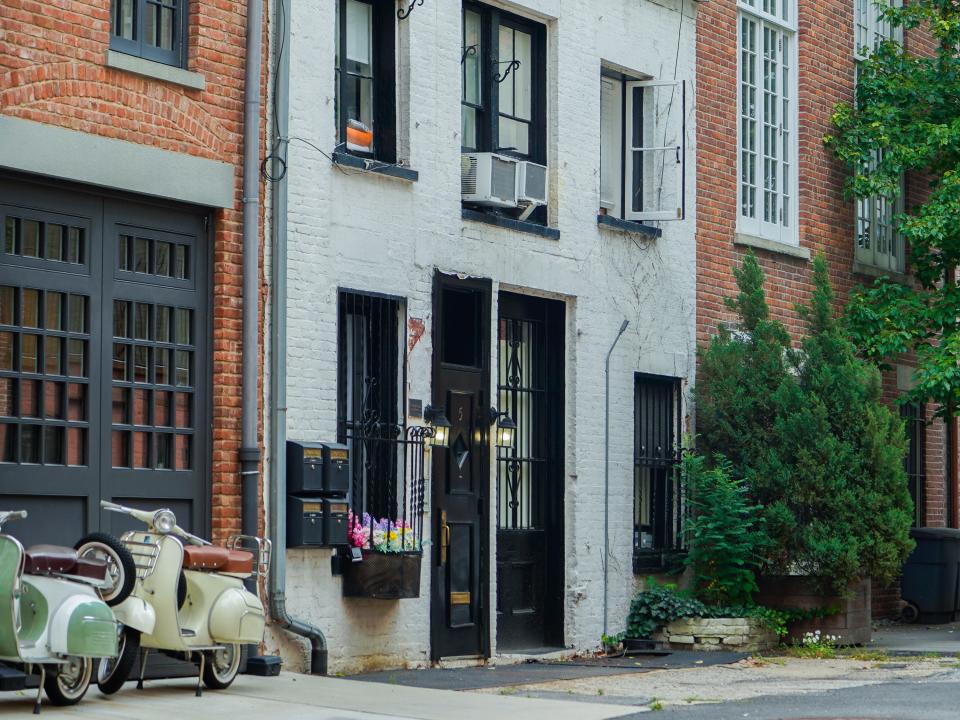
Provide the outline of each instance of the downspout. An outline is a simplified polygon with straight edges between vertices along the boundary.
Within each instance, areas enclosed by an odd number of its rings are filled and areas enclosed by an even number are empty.
[[[311,674],[327,675],[328,651],[324,634],[319,628],[291,617],[285,604],[286,544],[286,514],[287,322],[287,167],[281,163],[281,169],[274,174],[275,179],[271,184],[271,226],[272,230],[271,309],[270,445],[269,525],[274,557],[269,580],[270,614],[273,623],[288,631],[308,639],[311,643]],[[286,0],[278,0],[275,18],[276,29],[274,47],[287,49],[279,53],[274,78],[274,119],[276,134],[272,141],[281,158],[286,158],[289,103],[288,87],[290,35]]]
[[[260,134],[263,11],[262,0],[248,0],[244,105],[243,174],[242,202],[243,206],[242,250],[243,254],[242,287],[243,322],[242,337],[242,436],[239,454],[241,470],[241,533],[256,536],[259,532],[259,501],[260,453],[258,438],[259,303],[259,238],[260,216],[259,148]]]
[[[606,356],[605,365],[605,424],[604,437],[605,441],[604,468],[604,532],[603,565],[603,636],[608,635],[608,592],[609,548],[609,426],[610,404],[610,359],[615,348],[630,322],[625,318]]]

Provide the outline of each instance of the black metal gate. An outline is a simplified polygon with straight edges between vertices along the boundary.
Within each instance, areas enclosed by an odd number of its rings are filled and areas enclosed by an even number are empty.
[[[682,406],[680,379],[638,374],[635,379],[634,518],[634,572],[658,571],[670,565],[673,555],[682,549],[682,522],[685,509],[680,478]]]
[[[30,518],[8,529],[24,540],[72,544],[82,533],[105,526],[119,531],[98,507],[101,498],[147,507],[171,506],[185,525],[205,531],[208,463],[207,249],[201,213],[123,201],[26,182],[0,181],[2,241],[0,264],[0,507],[28,509]]]
[[[497,450],[497,636],[499,650],[532,649],[563,644],[563,600],[564,566],[563,518],[564,336],[564,305],[559,302],[501,292],[499,299],[498,411],[507,413],[517,424],[514,446]]]

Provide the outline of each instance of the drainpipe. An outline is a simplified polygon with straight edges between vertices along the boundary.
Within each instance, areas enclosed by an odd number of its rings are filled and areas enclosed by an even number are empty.
[[[287,192],[286,165],[280,172],[273,171],[282,176],[271,183],[272,273],[271,313],[270,440],[269,524],[273,551],[273,562],[269,579],[270,615],[273,623],[288,631],[311,640],[311,674],[326,675],[328,654],[325,636],[319,628],[291,617],[285,606],[286,539],[286,425],[287,403],[286,392],[287,370]],[[277,154],[285,158],[288,127],[289,97],[288,93],[290,33],[286,0],[277,3],[275,47],[284,49],[277,62],[273,91],[277,137],[273,138]]]
[[[241,468],[241,530],[244,535],[259,535],[259,510],[258,495],[260,456],[257,433],[258,429],[259,307],[259,232],[260,220],[259,145],[260,133],[262,50],[262,0],[248,0],[245,80],[243,158],[243,223],[242,238],[243,264],[242,287],[243,319],[242,344],[242,438],[239,456]]]
[[[606,356],[605,365],[605,424],[604,487],[604,544],[603,567],[603,635],[607,635],[608,629],[608,580],[609,558],[609,428],[610,402],[610,358],[616,346],[629,324],[625,318]]]

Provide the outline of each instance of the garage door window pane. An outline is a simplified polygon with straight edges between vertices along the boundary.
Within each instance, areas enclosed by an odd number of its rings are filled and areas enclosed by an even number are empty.
[[[39,464],[40,456],[40,426],[32,425],[22,425],[20,428],[20,463]]]
[[[87,349],[87,342],[82,340],[74,340],[72,339],[68,341],[68,368],[70,376],[75,377],[87,377],[87,361],[86,357]]]
[[[0,370],[10,371],[14,371],[14,334],[9,332],[0,332]]]
[[[129,467],[129,449],[128,444],[129,432],[113,431],[111,441],[111,456],[112,466],[116,468],[124,468]]]
[[[128,399],[128,389],[115,387],[112,390],[112,422],[115,424],[129,424]]]
[[[60,465],[64,464],[63,457],[64,446],[63,438],[64,428],[55,426],[48,426],[44,428],[44,447],[43,451],[44,459],[44,464],[52,465]]]
[[[75,295],[70,295],[69,300],[69,331],[75,333],[87,333],[86,312],[86,307],[87,301],[85,296]]]
[[[176,435],[176,470],[190,470],[192,467],[192,440],[191,436],[183,435]]]
[[[68,385],[68,419],[72,421],[84,421],[88,420],[87,411],[87,394],[88,390],[86,385],[72,383]]]
[[[16,461],[16,438],[17,426],[12,424],[0,424],[0,462],[11,463]]]
[[[45,367],[46,374],[51,375],[61,375],[61,364],[62,342],[61,338],[46,336],[44,343]]]
[[[45,418],[50,419],[60,420],[64,419],[64,400],[65,384],[60,382],[46,382],[44,388]]]
[[[8,286],[0,287],[0,324],[10,326],[15,325],[15,302],[16,292],[15,288]]]
[[[24,289],[22,295],[23,310],[22,323],[22,327],[36,328],[40,328],[40,291],[33,289]]]
[[[20,396],[21,402],[20,413],[21,417],[39,418],[41,415],[40,391],[42,383],[37,380],[20,380]]]
[[[22,222],[21,253],[25,257],[39,257],[40,241],[40,222],[28,220]]]
[[[11,378],[0,378],[0,416],[9,417],[16,417],[16,381]]]
[[[39,358],[40,336],[36,335],[21,335],[22,348],[21,353],[21,372],[26,373],[39,373]]]
[[[87,430],[83,428],[67,428],[67,464],[73,466],[87,466],[86,449],[86,444]]]
[[[46,330],[60,331],[64,330],[63,323],[63,312],[64,294],[56,292],[47,292],[46,297]]]

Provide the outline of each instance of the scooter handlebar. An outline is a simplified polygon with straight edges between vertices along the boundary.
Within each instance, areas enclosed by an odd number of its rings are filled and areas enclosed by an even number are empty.
[[[0,511],[0,526],[11,520],[24,519],[28,517],[28,512],[25,510],[20,510],[16,511]]]

